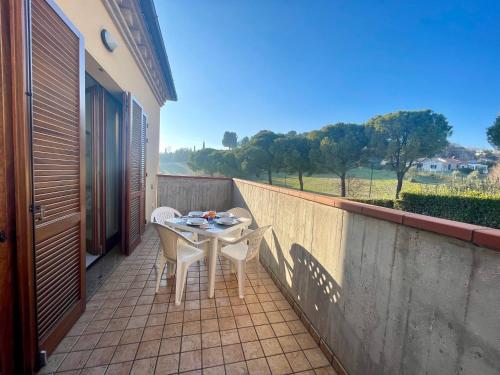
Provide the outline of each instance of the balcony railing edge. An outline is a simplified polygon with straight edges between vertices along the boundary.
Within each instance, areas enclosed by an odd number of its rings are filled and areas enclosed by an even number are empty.
[[[487,248],[496,251],[500,251],[500,229],[486,227],[445,219],[388,208],[357,202],[335,197],[331,197],[316,193],[298,191],[290,188],[286,188],[237,178],[232,178],[233,182],[239,182],[258,187],[263,189],[288,195],[351,212],[392,222],[417,229],[423,230],[473,243],[478,246]]]

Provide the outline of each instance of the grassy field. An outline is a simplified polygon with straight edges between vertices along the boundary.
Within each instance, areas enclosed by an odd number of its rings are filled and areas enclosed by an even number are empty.
[[[160,166],[159,168],[161,173],[176,175],[195,175],[196,173],[190,169],[187,163],[179,162],[164,162],[160,161]]]
[[[359,168],[351,170],[346,182],[347,193],[347,197],[358,199],[391,199],[395,197],[396,187],[396,176],[392,171],[386,170],[374,170],[372,177],[370,168]],[[483,184],[482,179],[472,183],[465,178],[453,178],[451,174],[409,173],[403,184],[403,191],[442,194],[451,194],[455,192],[465,190],[491,193],[496,188]],[[330,174],[321,174],[308,177],[304,177],[304,191],[316,192],[336,196],[340,196],[340,180],[336,175]],[[299,189],[299,182],[297,176],[281,174],[274,174],[273,179],[273,184],[281,186]],[[261,182],[267,182],[267,181],[261,178]]]
[[[373,170],[373,176],[371,176],[372,171],[368,168],[357,168],[350,171],[346,182],[347,192],[347,197],[357,199],[391,199],[395,197],[396,185],[396,177],[393,171],[385,170]],[[485,188],[480,180],[472,183],[465,178],[453,178],[451,174],[409,173],[403,184],[403,191],[449,194],[458,191],[468,190],[491,193],[491,186]],[[335,174],[319,174],[310,177],[304,176],[304,190],[335,196],[340,196],[340,180]],[[175,162],[160,162],[160,169],[161,173],[177,175],[202,175],[191,170],[187,163]],[[296,175],[287,175],[283,173],[273,173],[273,184],[280,186],[299,189],[299,182]],[[267,179],[263,177],[257,181],[267,183]]]

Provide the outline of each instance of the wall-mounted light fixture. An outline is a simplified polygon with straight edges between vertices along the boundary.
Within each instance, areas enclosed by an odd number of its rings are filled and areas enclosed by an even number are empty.
[[[101,29],[101,39],[104,45],[108,51],[113,52],[118,46],[118,44],[114,37],[105,29]]]

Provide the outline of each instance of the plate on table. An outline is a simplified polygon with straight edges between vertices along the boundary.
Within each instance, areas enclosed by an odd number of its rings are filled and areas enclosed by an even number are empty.
[[[232,213],[228,212],[217,212],[217,217],[220,218],[230,218],[235,216]]]
[[[196,226],[200,226],[207,223],[207,222],[205,219],[201,218],[188,218],[186,222],[187,225]]]
[[[192,211],[188,213],[188,216],[194,218],[200,218],[202,217],[204,213],[201,211]]]
[[[232,217],[222,217],[220,218],[215,220],[217,224],[224,225],[228,226],[233,225],[238,223],[238,220]]]

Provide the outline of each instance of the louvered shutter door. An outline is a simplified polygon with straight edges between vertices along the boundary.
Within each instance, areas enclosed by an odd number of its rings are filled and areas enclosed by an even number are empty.
[[[130,254],[141,240],[141,233],[144,231],[145,209],[145,134],[146,119],[142,106],[128,93],[128,119],[127,140],[126,144],[127,148],[126,185],[126,197],[125,201],[126,211],[126,228],[125,233],[126,245],[125,247],[126,253]]]
[[[85,306],[84,275],[85,187],[84,183],[85,149],[83,119],[84,101],[84,61],[83,39],[76,29],[65,21],[50,3],[43,0],[31,0],[32,94],[32,128],[35,247],[35,266],[37,325],[40,349],[51,352],[81,314]]]

